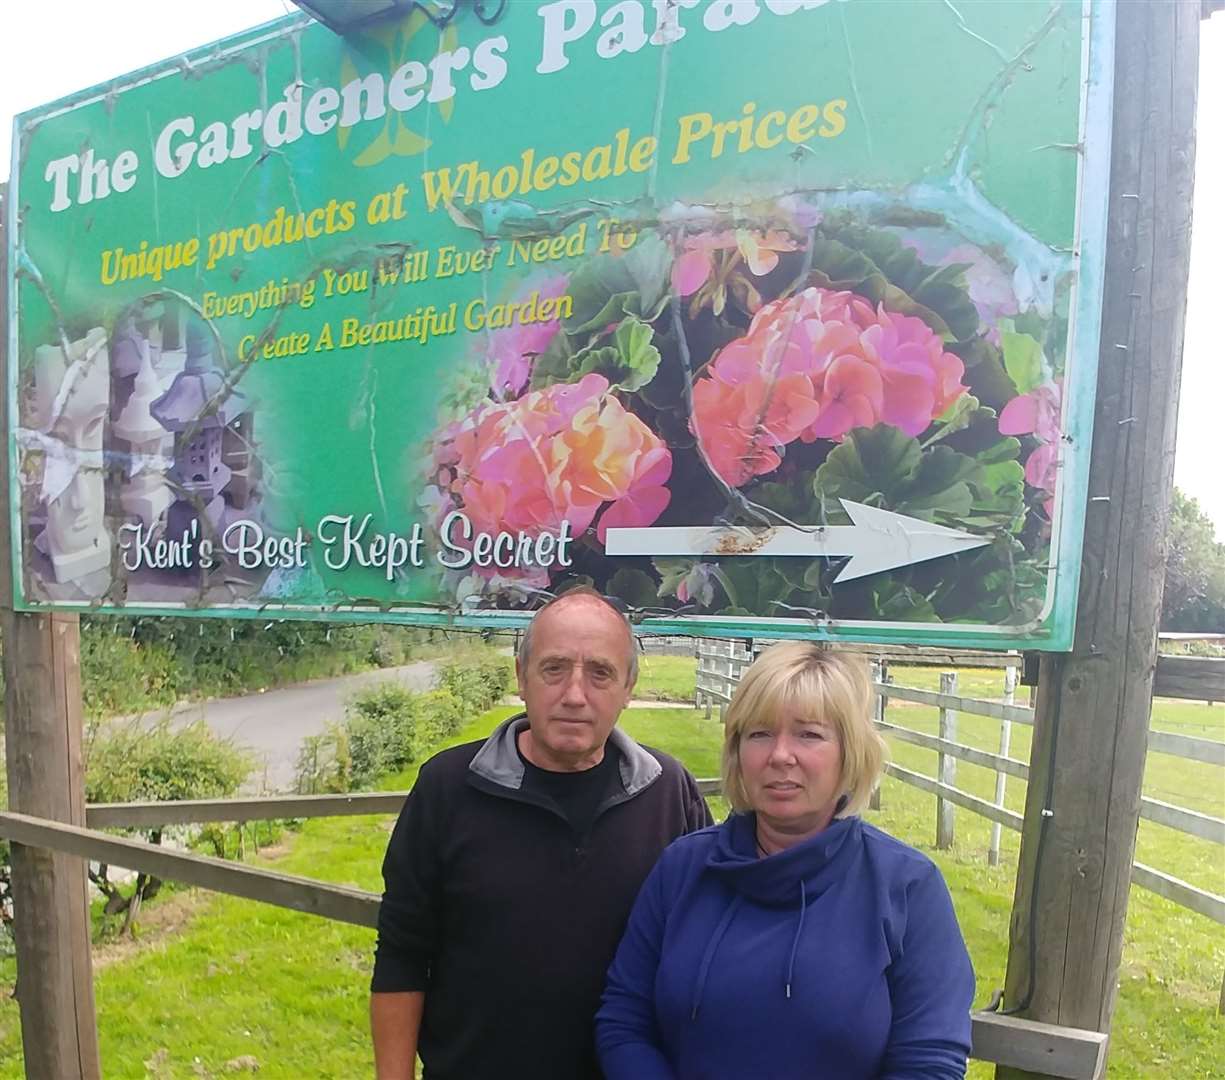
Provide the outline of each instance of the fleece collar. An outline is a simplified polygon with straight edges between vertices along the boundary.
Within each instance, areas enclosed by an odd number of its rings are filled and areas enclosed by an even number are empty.
[[[520,713],[509,718],[495,729],[468,765],[470,772],[495,785],[514,791],[521,789],[526,771],[517,749],[516,737],[528,724],[526,713]],[[608,740],[620,753],[620,776],[626,797],[633,797],[653,783],[662,774],[662,767],[656,759],[619,728],[613,727]]]
[[[756,816],[750,812],[734,815],[719,829],[715,845],[708,857],[707,867],[735,892],[759,904],[782,907],[795,906],[801,894],[801,883],[808,901],[813,900],[845,873],[846,865],[860,845],[858,839],[862,830],[862,821],[856,817],[835,820],[822,832],[801,843],[765,858],[756,857]]]

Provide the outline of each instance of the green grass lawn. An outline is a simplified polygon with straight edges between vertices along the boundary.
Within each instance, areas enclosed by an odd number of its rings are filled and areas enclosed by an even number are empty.
[[[144,942],[137,948],[102,947],[95,977],[104,1072],[108,1078],[243,1076],[226,1066],[257,1061],[263,1078],[358,1077],[372,1074],[365,1014],[373,932],[255,903],[185,890],[153,903],[142,920]],[[1225,928],[1140,889],[1132,890],[1110,1069],[1110,1078],[1207,1078],[1225,1072],[1225,1021],[1215,1014],[1225,959]],[[985,861],[991,823],[959,809],[956,842],[951,851],[933,851],[935,799],[889,778],[882,791],[882,810],[868,819],[932,855],[949,883],[978,976],[978,1005],[1003,981],[1019,836],[1004,829],[1002,866],[992,869]],[[391,823],[389,818],[341,818],[307,822],[300,832],[285,833],[283,851],[265,863],[285,872],[378,890],[379,867]],[[681,757],[697,776],[716,776],[721,728],[698,711],[644,708],[627,711],[621,723],[634,737]],[[1195,883],[1221,892],[1225,868],[1220,847],[1142,822],[1137,858]],[[1200,775],[1190,762],[1153,754],[1146,772],[1145,789],[1158,797],[1225,817],[1225,795],[1218,772]],[[1225,706],[1159,702],[1155,710],[1156,726],[1225,740]],[[7,994],[0,998],[0,1078],[22,1076],[17,1005]],[[962,714],[958,739],[996,751],[998,723]],[[685,657],[648,657],[658,672],[643,671],[649,685],[683,685]],[[957,785],[985,797],[993,796],[994,775],[960,762]],[[935,731],[936,710],[898,705],[889,719],[917,729]],[[936,754],[896,742],[895,761],[932,774]],[[494,709],[468,726],[454,741],[478,738],[514,709]],[[1027,758],[1030,729],[1014,724],[1013,757]],[[1025,785],[1010,778],[1007,804],[1021,811]],[[414,769],[387,779],[386,789],[408,788],[416,775]],[[924,673],[898,673],[898,682],[926,686]],[[0,974],[11,987],[12,960],[0,964]],[[975,1064],[970,1076],[985,1080],[991,1068]],[[966,679],[965,692],[992,695]]]
[[[635,698],[644,700],[693,701],[695,692],[696,672],[696,661],[693,657],[652,655],[646,654],[639,657],[639,677],[634,694]]]

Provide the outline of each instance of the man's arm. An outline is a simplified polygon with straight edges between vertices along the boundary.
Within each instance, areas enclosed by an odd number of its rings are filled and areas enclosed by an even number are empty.
[[[425,998],[424,992],[373,992],[370,1003],[371,1025],[377,1080],[414,1080],[416,1051]]]
[[[394,828],[383,864],[384,892],[379,911],[374,968],[371,981],[370,1016],[378,1080],[413,1080],[426,993],[438,932],[438,896],[441,885],[438,840],[440,832],[437,777],[428,762],[423,768]]]

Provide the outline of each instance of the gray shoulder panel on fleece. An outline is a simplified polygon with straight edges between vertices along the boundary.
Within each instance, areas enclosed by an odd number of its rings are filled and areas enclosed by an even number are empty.
[[[513,790],[518,790],[522,787],[525,771],[516,746],[517,733],[527,724],[526,714],[520,713],[509,718],[496,728],[470,762],[469,770],[492,783]],[[628,796],[634,796],[652,783],[662,774],[662,767],[656,759],[619,728],[614,727],[609,738],[621,753],[620,771],[623,788]]]

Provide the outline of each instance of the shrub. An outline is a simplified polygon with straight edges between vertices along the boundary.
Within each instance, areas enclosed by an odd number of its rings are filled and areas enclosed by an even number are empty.
[[[174,703],[178,695],[178,673],[173,654],[159,643],[143,647],[128,633],[116,633],[114,624],[83,625],[80,641],[81,658],[82,701],[84,712],[91,716],[129,714]]]
[[[345,728],[339,724],[331,723],[322,734],[305,737],[299,749],[295,770],[295,790],[300,794],[319,794],[342,793],[352,789],[352,760],[349,750],[349,739]]]
[[[86,744],[86,798],[88,802],[159,801],[218,798],[234,794],[253,767],[249,754],[213,733],[202,721],[176,726],[166,717],[153,722],[134,721],[91,725]]]
[[[296,766],[296,789],[303,794],[338,792],[371,787],[381,776],[400,770],[420,759],[436,745],[459,732],[466,720],[495,704],[505,693],[511,667],[508,659],[489,650],[473,649],[438,665],[439,687],[428,692],[415,692],[396,682],[387,682],[360,692],[347,703],[344,720],[320,735],[303,739]]]
[[[403,768],[414,760],[415,740],[418,715],[416,694],[400,683],[389,682],[361,692],[351,699],[346,708],[345,730],[351,762],[351,781],[354,787],[368,786],[381,775]]]
[[[82,684],[87,715],[126,714],[172,703],[179,698],[216,696],[406,662],[416,644],[428,638],[428,631],[404,627],[294,621],[224,620],[157,617],[86,617],[81,618]]]
[[[251,755],[215,735],[201,720],[179,726],[164,718],[152,723],[132,722],[91,724],[85,748],[85,793],[87,802],[173,801],[233,796],[252,769]],[[105,897],[104,915],[125,914],[121,934],[130,932],[142,902],[154,896],[161,886],[160,880],[140,872],[130,893],[109,879],[109,868],[103,864],[89,876]],[[143,831],[152,844],[161,843],[163,831],[161,826]]]
[[[419,757],[460,730],[465,722],[467,709],[450,689],[438,688],[418,695],[418,716],[416,736],[416,749]]]
[[[509,658],[487,650],[472,650],[439,666],[439,685],[452,693],[466,710],[475,712],[485,710],[498,702],[507,691],[513,666]]]

